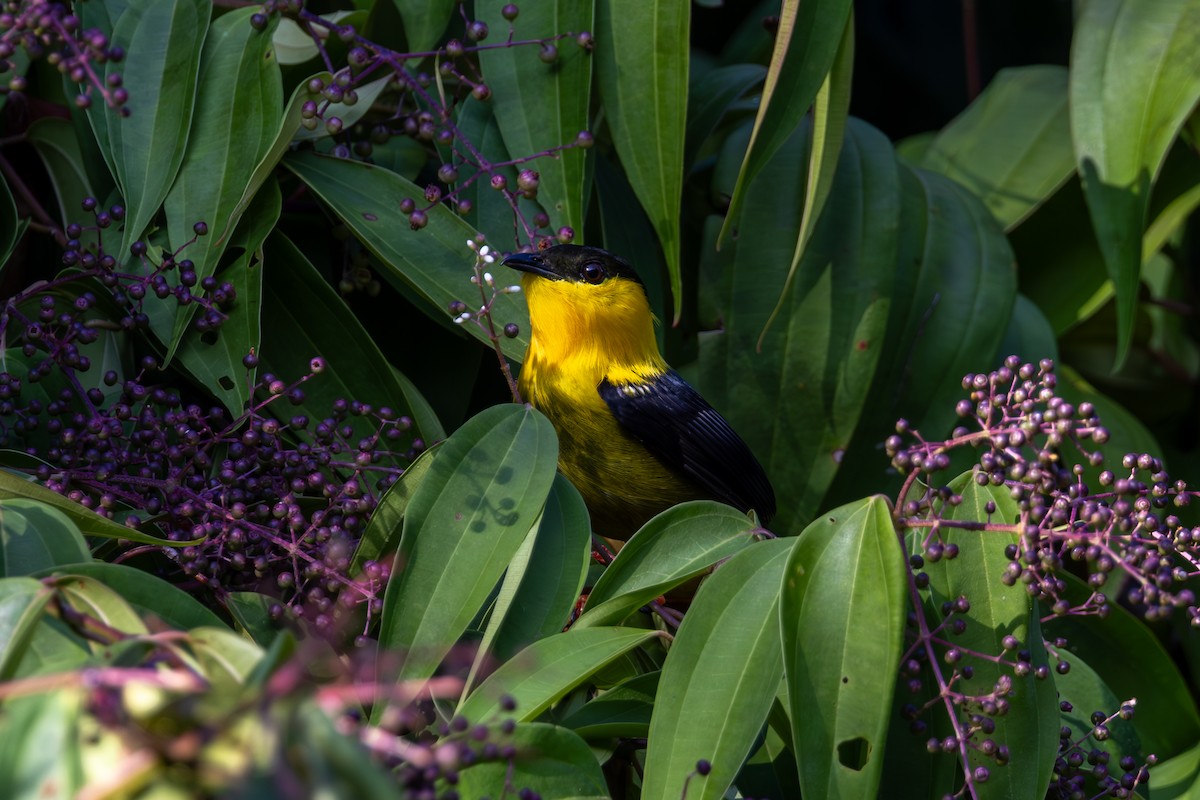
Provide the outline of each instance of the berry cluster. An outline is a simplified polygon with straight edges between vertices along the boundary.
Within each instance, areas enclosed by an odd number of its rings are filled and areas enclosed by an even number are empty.
[[[426,227],[430,209],[440,203],[463,215],[471,212],[474,204],[464,190],[481,181],[504,197],[531,242],[546,238],[569,243],[575,232],[565,225],[552,233],[537,233],[551,224],[547,214],[536,210],[528,220],[519,200],[536,200],[541,176],[527,164],[566,149],[592,147],[592,134],[582,130],[574,140],[538,153],[503,161],[490,161],[459,130],[452,113],[455,105],[468,97],[485,103],[493,94],[480,72],[477,53],[487,49],[536,46],[542,61],[551,66],[560,59],[558,44],[567,39],[588,53],[595,46],[591,32],[566,32],[547,39],[515,40],[512,23],[520,14],[517,4],[505,5],[502,14],[510,24],[505,42],[484,44],[490,33],[487,23],[463,17],[464,35],[431,52],[398,53],[362,37],[352,25],[339,24],[306,10],[300,0],[268,0],[251,23],[264,29],[274,14],[293,21],[310,36],[332,76],[329,80],[314,77],[307,87],[313,98],[302,106],[301,123],[308,131],[322,127],[334,140],[333,155],[370,160],[376,148],[400,135],[437,149],[443,160],[426,186],[423,204],[407,198],[399,206],[414,231]],[[350,125],[338,114],[359,103],[359,93],[365,85],[386,78],[388,84],[374,102],[372,112]],[[328,45],[334,39],[347,49],[344,67],[336,67]],[[515,183],[505,173],[509,168],[517,171]]]
[[[925,712],[941,705],[950,719],[953,735],[927,739],[928,752],[956,754],[964,769],[964,794],[975,796],[974,786],[990,779],[990,768],[978,765],[979,754],[1001,767],[1010,761],[1006,747],[989,738],[1008,711],[1016,680],[1031,675],[1037,681],[1070,671],[1063,638],[1024,643],[1005,635],[999,653],[979,652],[955,642],[967,629],[971,600],[961,596],[943,603],[938,620],[920,599],[931,583],[926,565],[958,557],[962,531],[997,538],[1007,563],[995,579],[1008,586],[1020,586],[1053,616],[1107,615],[1112,601],[1098,590],[1116,578],[1120,580],[1118,599],[1150,621],[1183,610],[1200,626],[1200,612],[1188,581],[1200,573],[1200,528],[1190,528],[1173,512],[1188,506],[1194,494],[1183,481],[1171,481],[1159,459],[1149,454],[1125,454],[1119,470],[1106,469],[1100,447],[1110,439],[1091,403],[1074,404],[1059,396],[1052,361],[1030,364],[1011,356],[995,372],[964,376],[963,387],[969,394],[956,408],[964,423],[945,440],[927,441],[903,419],[885,445],[894,467],[907,477],[895,506],[897,524],[913,544],[909,555],[912,643],[902,662],[902,677],[910,693],[920,694],[931,681],[933,698],[922,704],[908,703],[901,712],[916,735],[929,735]],[[1110,774],[1106,750],[1086,750],[1066,727],[1054,779],[1062,797],[1072,796],[1086,783],[1112,796],[1129,796],[1137,783],[1146,779],[1145,765],[1122,758],[1120,775]],[[951,468],[956,450],[979,450],[970,477],[976,484],[1002,493],[984,504],[982,520],[957,512],[963,495],[936,481],[936,474]],[[1111,721],[1130,719],[1135,705],[1132,701],[1110,716],[1098,710],[1087,738],[1105,741]],[[971,693],[963,688],[983,664],[996,679],[990,693]],[[1092,593],[1071,592],[1072,574],[1085,581]],[[1043,659],[1030,648],[1047,651]]]
[[[69,3],[44,0],[9,0],[0,11],[0,95],[23,92],[27,85],[26,77],[18,72],[19,62],[15,60],[18,48],[23,49],[29,58],[44,58],[70,81],[80,86],[80,93],[75,98],[75,104],[81,108],[90,107],[94,95],[99,95],[108,106],[118,109],[123,116],[128,116],[128,95],[119,72],[112,72],[101,78],[106,63],[118,63],[124,59],[124,49],[112,45],[105,34],[95,29],[83,29],[81,21]]]

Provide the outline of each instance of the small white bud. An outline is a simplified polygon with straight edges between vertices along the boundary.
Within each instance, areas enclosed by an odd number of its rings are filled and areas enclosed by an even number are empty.
[[[491,273],[486,272],[483,274],[483,278],[486,284],[490,287],[494,287],[494,279]]]
[[[490,248],[488,245],[484,245],[478,251],[481,256],[485,257],[490,253]]]
[[[478,244],[472,239],[467,239],[467,247],[473,251],[477,250]]]

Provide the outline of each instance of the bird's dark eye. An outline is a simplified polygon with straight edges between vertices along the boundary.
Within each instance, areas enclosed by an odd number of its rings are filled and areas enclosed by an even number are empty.
[[[600,284],[606,277],[606,272],[603,266],[596,262],[588,262],[583,267],[581,271],[582,277],[588,282],[592,284]]]

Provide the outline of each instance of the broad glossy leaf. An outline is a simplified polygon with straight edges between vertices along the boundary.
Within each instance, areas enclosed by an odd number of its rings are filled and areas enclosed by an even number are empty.
[[[93,126],[105,128],[112,166],[127,210],[123,240],[119,252],[128,253],[131,242],[140,238],[166,197],[183,160],[196,97],[200,57],[211,17],[211,0],[187,0],[165,3],[154,0],[132,0],[116,20],[111,43],[126,50],[124,60],[105,64],[105,77],[119,73],[129,94],[128,117],[102,103],[93,112]]]
[[[622,737],[645,738],[648,732],[661,672],[655,671],[633,677],[604,691],[561,720],[562,725],[571,729],[586,739],[599,739],[611,737]]]
[[[217,274],[218,281],[232,284],[236,293],[235,301],[222,309],[227,318],[217,331],[198,331],[194,327],[180,331],[178,324],[185,314],[176,314],[176,332],[182,335],[177,355],[183,367],[220,400],[233,417],[240,416],[250,399],[255,370],[248,370],[243,363],[244,357],[260,348],[263,295],[263,269],[262,248],[265,240],[279,219],[282,199],[277,184],[272,183],[257,194],[241,219],[242,224],[230,241],[231,248],[242,247],[241,255]]]
[[[803,256],[780,322],[768,331],[757,353],[756,342],[778,300],[798,239],[806,186],[807,131],[802,129],[775,154],[770,169],[762,172],[747,191],[736,250],[720,256],[732,258],[727,287],[718,301],[725,331],[701,339],[699,371],[683,370],[701,392],[728,419],[764,465],[776,486],[791,487],[772,524],[778,531],[794,531],[816,513],[858,424],[877,368],[890,340],[883,335],[894,312],[900,225],[900,173],[889,142],[877,130],[853,120],[848,127],[833,190],[814,235]]]
[[[181,542],[148,535],[104,517],[35,482],[30,481],[4,469],[0,469],[0,499],[19,498],[34,500],[57,509],[68,517],[84,534],[159,546],[177,547],[199,543],[202,539]]]
[[[779,600],[784,570],[796,539],[775,539],[755,544],[725,562],[701,586],[667,654],[654,704],[643,778],[642,798],[678,798],[686,782],[688,799],[723,798],[763,727],[783,675],[782,646],[779,623]],[[688,780],[700,758],[710,761],[711,773]]]
[[[390,74],[356,87],[357,98],[351,106],[342,101],[330,104],[322,110],[322,120],[327,121],[335,117],[342,121],[343,128],[347,129],[356,123],[368,113],[379,96],[388,86],[391,79]],[[295,133],[295,141],[309,141],[328,138],[331,134],[328,126],[318,121],[317,125],[311,129],[302,125]]]
[[[313,419],[322,419],[337,398],[366,402],[377,409],[388,406],[398,415],[417,416],[406,400],[416,390],[400,381],[361,323],[297,247],[283,233],[275,232],[267,240],[264,251],[265,274],[261,357],[268,370],[291,381],[308,372],[313,357],[325,358],[326,370],[304,385],[305,403],[302,409],[311,409]],[[437,419],[422,413],[427,428],[419,432],[430,441],[442,433],[440,426],[429,428]],[[378,425],[363,419],[358,435],[369,435]],[[281,411],[285,416],[297,412],[293,406]],[[394,464],[404,463],[402,457],[392,459]]]
[[[1023,295],[1018,295],[1016,300],[1008,329],[994,357],[988,363],[999,364],[1010,355],[1016,355],[1026,362],[1037,363],[1042,359],[1049,358],[1057,361],[1058,351],[1057,341],[1053,329],[1043,313],[1033,302]]]
[[[931,604],[936,607],[965,596],[971,605],[967,613],[959,616],[967,622],[966,630],[953,640],[963,651],[990,654],[1003,652],[1003,636],[1012,635],[1031,651],[1034,665],[1047,664],[1038,621],[1038,610],[1022,584],[1007,587],[999,579],[1010,559],[1005,556],[1005,546],[1016,541],[1016,535],[942,528],[943,541],[959,546],[957,558],[925,563],[925,572],[929,575]],[[1008,695],[1009,713],[994,717],[995,731],[987,736],[1010,750],[1012,762],[1024,765],[1020,770],[991,769],[991,779],[977,787],[979,798],[1025,797],[1043,794],[1051,778],[1059,737],[1059,714],[1053,677],[1038,681],[1032,674],[1021,677],[988,659],[966,657],[963,662],[975,668],[973,677],[961,679],[955,689],[968,694],[990,693],[1001,675],[1011,676],[1013,691]],[[1016,503],[1004,487],[979,487],[969,472],[950,482],[951,489],[963,497],[961,504],[943,511],[945,519],[987,520],[986,503],[995,502],[995,519],[1010,521],[1019,517]],[[994,762],[971,748],[970,767],[994,767]]]
[[[136,635],[148,633],[148,629],[143,620],[129,603],[117,592],[99,580],[81,575],[66,574],[54,576],[54,584],[68,603],[77,611],[123,633]]]
[[[587,509],[579,492],[562,475],[557,475],[546,503],[538,528],[531,541],[529,554],[492,648],[497,658],[504,662],[527,644],[562,631],[583,588],[591,554],[591,531]],[[516,565],[515,560],[505,578],[506,584]]]
[[[587,129],[593,55],[568,38],[556,41],[559,57],[551,65],[541,61],[539,45],[480,50],[479,56],[482,73],[493,93],[491,103],[508,151],[522,157],[573,143],[578,133]],[[580,232],[584,230],[585,150],[569,148],[521,165],[541,173],[537,198],[550,217],[552,230],[567,225]],[[524,5],[515,26],[521,40],[550,38],[565,31],[592,31],[594,22],[592,0],[545,0]],[[510,24],[501,15],[505,0],[482,0],[475,4],[475,18],[488,24],[492,31],[501,32]]]
[[[1043,624],[1047,638],[1063,637],[1067,639],[1067,657],[1071,662],[1076,657],[1085,660],[1120,700],[1138,698],[1137,711],[1131,722],[1145,751],[1166,758],[1183,753],[1200,739],[1200,715],[1190,689],[1172,658],[1147,625],[1116,603],[1111,603],[1106,618],[1064,616],[1051,618]],[[1068,583],[1068,598],[1074,603],[1082,603],[1091,593],[1090,589],[1072,576],[1065,576]],[[1121,653],[1123,657],[1113,658],[1112,653]]]
[[[736,222],[750,185],[773,159],[776,153],[793,134],[805,116],[834,65],[852,9],[851,0],[784,0],[779,13],[779,24],[775,34],[775,44],[754,128],[739,173],[720,240],[724,243]]]
[[[1070,704],[1071,711],[1061,710],[1060,724],[1072,728],[1074,741],[1086,741],[1084,752],[1098,750],[1108,753],[1113,764],[1118,764],[1123,756],[1144,757],[1149,751],[1142,748],[1134,722],[1117,718],[1107,724],[1110,735],[1104,740],[1089,739],[1095,727],[1090,716],[1095,712],[1102,712],[1106,715],[1115,714],[1130,698],[1117,696],[1092,666],[1077,655],[1064,653],[1071,669],[1065,674],[1056,674],[1054,680],[1060,706],[1064,701]],[[1099,622],[1093,618],[1088,622]],[[1099,789],[1091,789],[1094,794]]]
[[[466,298],[470,305],[476,301],[478,289],[471,284],[473,257],[465,244],[476,232],[441,203],[428,210],[428,226],[420,231],[412,231],[396,210],[403,198],[413,199],[419,207],[425,205],[423,189],[393,173],[358,162],[307,153],[295,153],[284,159],[284,165],[296,173],[385,265],[383,278],[415,291],[426,303],[429,314],[442,314],[452,301]],[[523,303],[506,294],[498,298],[492,313],[501,325],[516,321],[523,333],[514,339],[501,338],[505,354],[520,360],[527,345],[528,316]],[[490,345],[485,336],[475,325],[464,325],[464,330]]]
[[[1153,784],[1153,800],[1192,800],[1200,791],[1200,742],[1185,752],[1161,762],[1151,773]]]
[[[38,626],[42,623],[44,609],[54,594],[40,582],[31,578],[18,577],[14,578],[0,578],[0,682],[12,677],[27,654],[30,643]]]
[[[57,566],[91,560],[91,554],[77,526],[59,509],[32,500],[16,499],[0,499],[0,576],[9,577],[26,575]]]
[[[902,646],[907,598],[905,555],[895,532],[887,502],[878,495],[825,513],[800,534],[787,562],[779,608],[790,715],[802,790],[808,797],[873,797],[877,793],[883,765],[883,749]]]
[[[406,509],[401,545],[384,598],[380,632],[381,647],[405,649],[406,657],[397,679],[419,679],[431,676],[439,662],[476,615],[508,565],[544,505],[556,470],[557,442],[550,421],[531,408],[508,405],[489,408],[471,419],[442,445],[428,473]]]
[[[263,649],[252,640],[230,630],[226,626],[215,627],[202,627],[189,631],[188,642],[204,671],[205,677],[218,689],[232,690],[243,685],[263,656]]]
[[[1071,145],[1067,100],[1068,70],[1058,66],[1040,65],[1002,69],[971,105],[937,134],[918,163],[921,167],[949,176],[976,193],[1006,231],[1017,226],[1074,175],[1074,156]]]
[[[90,561],[85,563],[68,564],[54,570],[43,570],[43,574],[53,572],[77,576],[100,582],[117,593],[144,619],[158,618],[177,630],[188,630],[200,626],[221,627],[225,625],[216,614],[182,589],[144,570],[122,564]]]
[[[274,141],[278,120],[284,109],[280,72],[272,47],[272,24],[260,31],[249,23],[256,10],[248,7],[225,13],[213,22],[202,51],[194,118],[182,163],[164,204],[171,249],[177,250],[187,244],[183,254],[194,263],[198,280],[214,274],[229,239],[220,236],[226,225],[236,226],[239,217],[234,212],[262,156]],[[170,362],[199,306],[191,304],[176,315],[175,327],[165,361]],[[193,232],[194,224],[204,220],[210,232],[198,238]]]
[[[391,0],[400,14],[409,52],[426,54],[434,49],[452,16],[456,5],[455,0]],[[495,35],[499,34],[500,29],[496,29]]]
[[[681,202],[684,168],[683,155],[688,81],[690,10],[685,0],[646,3],[641,0],[598,0],[596,7],[595,67],[600,96],[616,150],[628,179],[659,237],[670,276],[676,322],[682,310],[680,236]]]
[[[1129,0],[1089,0],[1079,13],[1072,44],[1070,82],[1071,125],[1076,156],[1091,216],[1109,277],[1115,285],[1118,316],[1116,366],[1124,362],[1131,341],[1141,266],[1141,244],[1151,189],[1173,141],[1200,98],[1200,47],[1196,46],[1195,30],[1200,29],[1200,4],[1192,0],[1158,0],[1150,4]]]
[[[589,746],[572,731],[544,723],[519,724],[510,736],[501,736],[494,728],[489,738],[501,745],[512,744],[518,753],[512,761],[497,760],[480,763],[461,769],[455,788],[463,798],[503,797],[514,793],[506,787],[518,791],[530,789],[540,797],[557,800],[607,800],[611,796],[597,760]]]
[[[754,542],[757,528],[750,518],[733,508],[713,501],[692,501],[674,506],[651,519],[629,540],[593,587],[582,615],[573,625],[573,629],[619,623],[642,606],[673,588],[710,570],[714,564],[735,554]]]
[[[16,246],[28,225],[28,220],[22,220],[18,219],[17,209],[6,180],[0,188],[0,268],[2,268]]]
[[[535,642],[506,661],[474,690],[457,711],[474,723],[492,723],[502,713],[501,698],[508,696],[517,702],[511,715],[520,722],[533,720],[573,689],[583,686],[596,672],[628,652],[663,635],[657,631],[632,628],[602,627],[562,632]]]

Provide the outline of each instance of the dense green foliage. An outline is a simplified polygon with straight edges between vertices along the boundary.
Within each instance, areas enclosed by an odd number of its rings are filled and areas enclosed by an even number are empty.
[[[1084,0],[1060,43],[1067,63],[1002,68],[939,129],[894,141],[884,129],[912,130],[913,121],[849,116],[898,66],[877,50],[880,17],[848,0],[790,0],[716,12],[712,2],[427,0],[276,0],[244,9],[204,0],[9,0],[0,11],[0,614],[0,785],[6,798],[98,796],[713,798],[1200,796],[1199,536],[1186,477],[1198,473],[1196,285],[1200,194],[1200,0]],[[509,398],[528,338],[528,313],[499,254],[560,241],[598,245],[629,259],[645,279],[669,361],[729,419],[769,471],[780,505],[770,529],[717,502],[683,503],[648,522],[613,559],[597,556],[583,499],[555,470],[558,440],[546,418]],[[989,30],[968,17],[966,84],[973,85]]]

